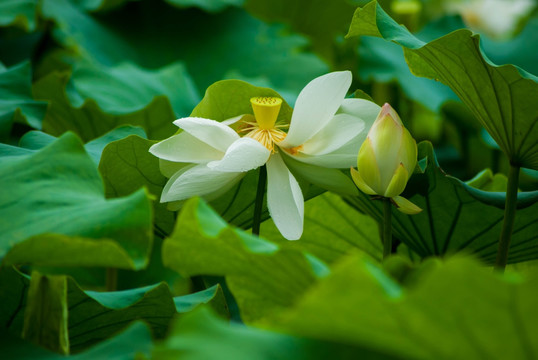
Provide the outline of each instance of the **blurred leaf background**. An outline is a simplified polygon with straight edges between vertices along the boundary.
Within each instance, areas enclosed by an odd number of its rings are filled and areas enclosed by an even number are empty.
[[[494,206],[494,196],[478,199],[468,195],[466,181],[483,190],[504,192],[508,160],[469,110],[447,85],[411,74],[401,46],[383,38],[367,37],[345,39],[355,9],[369,1],[355,0],[0,0],[0,304],[0,338],[8,358],[72,358],[171,358],[206,359],[221,353],[232,359],[305,359],[334,357],[401,358],[534,358],[537,353],[536,271],[532,262],[515,265],[520,274],[503,279],[486,272],[481,262],[461,256],[446,261],[430,258],[458,251],[469,252],[490,263],[502,212]],[[172,120],[190,115],[211,84],[224,79],[237,79],[277,91],[292,108],[301,89],[313,78],[334,70],[352,70],[354,96],[371,96],[377,103],[391,102],[417,141],[428,140],[419,146],[423,166],[406,191],[427,211],[413,219],[404,218],[395,226],[399,255],[382,266],[378,226],[379,208],[365,197],[338,197],[300,179],[307,201],[304,239],[291,243],[282,239],[270,221],[263,223],[262,233],[268,240],[255,238],[240,229],[248,229],[257,172],[248,175],[228,194],[209,205],[197,198],[187,203],[179,215],[157,201],[166,181],[155,158],[146,151],[153,143],[177,132]],[[448,0],[378,1],[389,15],[423,41],[430,41],[466,26],[460,14],[447,10]],[[482,52],[495,64],[515,64],[532,75],[538,76],[538,18],[534,7],[505,40],[481,33]],[[536,259],[536,204],[522,209],[511,262]],[[520,189],[538,190],[538,171],[523,168]],[[103,292],[107,268],[117,269],[119,291]],[[415,6],[416,12],[407,12],[405,5]]]

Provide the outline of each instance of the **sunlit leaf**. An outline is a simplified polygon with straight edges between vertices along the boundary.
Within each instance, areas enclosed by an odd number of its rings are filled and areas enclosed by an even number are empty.
[[[192,199],[185,204],[178,218],[173,234],[164,241],[162,253],[164,264],[185,276],[200,275],[209,275],[224,276],[229,287],[238,303],[243,320],[250,322],[258,320],[292,304],[312,285],[316,278],[315,270],[326,272],[323,265],[299,251],[272,243],[229,226],[205,203],[199,199]]]
[[[458,358],[519,359],[532,358],[538,351],[538,345],[534,340],[538,334],[538,313],[534,300],[537,295],[537,280],[515,281],[500,277],[471,259],[458,257],[447,260],[443,263],[425,263],[418,273],[413,285],[407,288],[401,287],[367,259],[352,257],[333,270],[332,274],[323,280],[300,301],[296,308],[281,317],[280,328],[293,334],[340,342],[346,344],[356,344],[397,359],[453,359]]]
[[[284,360],[340,358],[339,359],[353,358],[360,354],[366,358],[386,359],[375,353],[376,357],[368,357],[374,355],[368,351],[345,345],[283,334],[226,322],[218,318],[206,308],[202,308],[181,318],[174,324],[170,335],[163,343],[156,346],[152,355],[152,359],[162,359],[179,358],[193,360],[202,360],[214,357],[216,353],[221,358],[240,360],[246,360],[257,359],[261,360],[280,359]]]

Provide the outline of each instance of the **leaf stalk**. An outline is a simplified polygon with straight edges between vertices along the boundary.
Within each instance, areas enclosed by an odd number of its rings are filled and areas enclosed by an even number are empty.
[[[511,164],[509,172],[505,204],[504,220],[500,236],[496,261],[495,264],[495,269],[501,272],[504,272],[507,263],[510,243],[515,220],[518,188],[520,167],[515,165]]]

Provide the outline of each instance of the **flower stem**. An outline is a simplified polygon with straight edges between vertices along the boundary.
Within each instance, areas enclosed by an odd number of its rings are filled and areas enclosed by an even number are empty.
[[[391,254],[392,248],[392,238],[391,215],[391,210],[392,204],[390,198],[383,198],[383,210],[384,214],[383,231],[383,259],[385,259]]]
[[[260,231],[261,218],[266,184],[267,182],[267,172],[266,167],[264,164],[260,169],[256,196],[255,203],[252,230],[252,234],[259,235]]]
[[[503,272],[506,266],[507,262],[509,249],[515,218],[517,201],[517,197],[519,178],[520,167],[511,164],[509,172],[505,204],[504,221],[499,241],[497,256],[495,265],[495,269]]]
[[[117,269],[115,268],[107,268],[106,271],[106,291],[110,291],[109,292],[118,290],[117,289]]]

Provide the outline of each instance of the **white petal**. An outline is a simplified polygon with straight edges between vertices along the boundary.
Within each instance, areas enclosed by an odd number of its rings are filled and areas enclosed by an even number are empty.
[[[235,186],[243,176],[239,176],[234,180],[229,182],[224,186],[212,193],[202,196],[207,202],[212,201],[218,198],[223,195]],[[181,200],[177,201],[168,202],[166,208],[171,211],[177,211],[181,209],[186,201],[187,200]]]
[[[223,124],[227,126],[230,126],[241,120],[244,117],[249,115],[252,116],[249,114],[244,114],[231,118],[227,119],[222,121],[221,124]]]
[[[149,152],[161,159],[175,162],[206,163],[213,160],[220,159],[224,156],[224,152],[218,150],[190,134],[186,132],[181,133],[173,136],[151,146]]]
[[[298,154],[292,157],[297,160],[305,163],[328,168],[337,168],[341,169],[348,168],[351,166],[356,166],[357,160],[357,154],[352,155],[348,154],[343,154],[337,152],[329,154],[316,156],[302,154]]]
[[[374,122],[381,110],[381,107],[373,102],[363,99],[344,99],[337,113],[344,113],[358,117],[362,119],[367,125],[368,130]]]
[[[245,172],[260,167],[266,163],[271,153],[267,148],[257,141],[251,138],[241,138],[230,145],[230,146],[221,160],[209,162],[207,165],[210,169],[226,172]]]
[[[214,120],[192,117],[182,118],[174,121],[174,124],[195,137],[220,151],[225,152],[230,145],[236,140],[239,139],[239,135],[232,129],[226,125]]]
[[[296,180],[287,168],[280,155],[277,153],[271,157],[267,163],[268,186],[267,191],[267,205],[271,216],[276,226],[284,237],[289,240],[296,240],[300,238],[303,232],[304,212],[304,199],[300,187]]]
[[[360,118],[350,115],[342,113],[334,116],[328,124],[309,140],[304,143],[301,152],[311,155],[323,155],[334,151],[347,144],[352,139],[356,137],[363,131],[365,137],[367,134],[367,130],[365,124]]]
[[[306,163],[329,168],[335,168],[346,169],[357,164],[357,157],[360,146],[368,134],[362,132],[351,140],[345,145],[338,149],[330,153],[322,155],[310,155],[300,152],[294,155],[288,154],[293,157],[293,159]]]
[[[296,176],[304,179],[309,182],[322,188],[343,195],[358,195],[358,191],[357,188],[351,179],[347,176],[341,170],[337,169],[317,166],[299,161],[284,153],[281,153],[282,158],[287,166]]]
[[[285,147],[289,148],[301,145],[313,136],[329,122],[340,106],[351,84],[352,78],[351,72],[347,71],[333,72],[317,78],[313,80],[302,90],[297,99],[293,113],[287,137],[281,144]]]
[[[164,187],[161,197],[161,202],[165,202],[183,200],[195,196],[202,196],[209,195],[220,190],[221,188],[229,186],[231,182],[237,181],[238,177],[242,177],[242,173],[221,172],[213,170],[204,165],[196,165],[184,168],[172,176]]]

